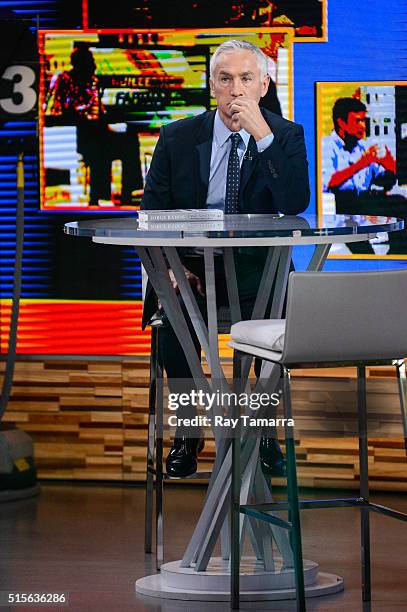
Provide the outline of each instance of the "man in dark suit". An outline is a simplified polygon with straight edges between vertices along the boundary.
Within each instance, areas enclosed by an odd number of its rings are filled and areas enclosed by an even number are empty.
[[[147,178],[141,208],[147,209],[206,208],[222,208],[227,213],[281,213],[294,215],[304,211],[308,205],[310,196],[306,153],[303,130],[301,126],[259,107],[259,102],[268,90],[267,57],[252,43],[240,40],[223,43],[212,56],[210,67],[210,91],[217,101],[217,110],[204,113],[196,117],[177,121],[162,128]],[[249,319],[264,266],[264,250],[241,248],[235,255],[238,277],[239,292],[243,319]],[[177,434],[167,460],[168,474],[181,476],[196,472],[196,453],[201,444],[200,437],[189,439]],[[168,378],[183,379],[191,376],[183,351],[170,325],[160,330],[160,347]],[[198,302],[205,316],[203,277],[204,273],[203,258],[196,251],[182,253],[182,259],[187,277],[197,296]],[[261,448],[262,467],[265,471],[274,472],[271,463],[282,463],[282,456],[275,439],[263,438]],[[226,299],[222,256],[215,262],[218,303]],[[143,321],[144,326],[157,307],[157,301],[150,285],[146,293]],[[229,180],[238,173],[238,183]]]

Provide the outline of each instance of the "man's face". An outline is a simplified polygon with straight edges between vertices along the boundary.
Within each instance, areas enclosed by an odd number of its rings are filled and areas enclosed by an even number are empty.
[[[347,120],[338,119],[338,124],[343,133],[345,137],[353,137],[359,140],[365,138],[366,132],[366,111],[361,111],[357,112],[349,112]]]
[[[230,105],[237,97],[242,96],[254,100],[258,103],[261,97],[265,95],[268,88],[269,78],[267,75],[261,79],[260,71],[256,56],[250,50],[242,49],[220,54],[214,72],[213,78],[210,79],[211,93],[216,100],[220,116],[229,129],[232,129],[232,113],[230,109]],[[233,131],[241,128],[233,122]]]

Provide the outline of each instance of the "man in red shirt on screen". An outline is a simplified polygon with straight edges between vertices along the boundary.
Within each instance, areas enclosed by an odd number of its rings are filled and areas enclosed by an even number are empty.
[[[142,176],[139,155],[139,145],[137,136],[129,133],[126,124],[119,124],[121,131],[115,131],[115,124],[109,124],[102,100],[102,92],[96,72],[96,64],[92,53],[86,45],[81,45],[73,49],[70,57],[72,66],[72,70],[60,72],[51,81],[47,95],[46,106],[46,114],[59,118],[64,125],[72,124],[76,126],[77,138],[77,148],[90,172],[90,197],[89,204],[97,206],[101,200],[111,200],[111,169],[112,161],[117,159],[122,161],[122,170],[121,205],[130,205],[132,201],[132,192],[142,187]]]

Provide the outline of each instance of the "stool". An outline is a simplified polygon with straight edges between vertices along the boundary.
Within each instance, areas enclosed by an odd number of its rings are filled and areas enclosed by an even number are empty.
[[[371,602],[370,547],[369,513],[372,511],[407,523],[407,514],[373,503],[369,501],[367,413],[366,404],[366,366],[391,363],[397,367],[404,435],[406,433],[404,356],[407,352],[407,327],[405,323],[405,305],[407,298],[407,269],[394,271],[341,273],[319,272],[291,273],[289,278],[286,320],[243,321],[232,326],[230,346],[234,347],[234,378],[236,391],[241,387],[241,359],[244,354],[274,363],[280,369],[283,380],[283,394],[287,471],[287,502],[240,505],[240,459],[241,445],[240,434],[232,440],[231,575],[231,607],[236,610],[239,606],[239,572],[240,560],[239,527],[241,513],[289,530],[293,549],[297,610],[302,612],[306,609],[302,554],[300,509],[348,507],[360,508],[361,529],[362,602]],[[298,500],[294,431],[286,421],[292,418],[290,383],[290,369],[305,367],[335,367],[354,365],[358,371],[358,419],[360,490],[359,496],[341,499],[317,500]],[[289,511],[289,521],[268,514],[269,511]]]
[[[210,479],[211,472],[199,471],[183,478],[169,477],[163,469],[163,368],[159,348],[158,340],[159,328],[166,325],[164,312],[157,311],[149,322],[151,329],[151,347],[149,393],[148,436],[147,447],[145,509],[145,553],[152,553],[153,504],[155,491],[156,566],[159,571],[164,559],[163,534],[163,496],[165,480],[204,479]],[[229,332],[230,323],[227,323]]]

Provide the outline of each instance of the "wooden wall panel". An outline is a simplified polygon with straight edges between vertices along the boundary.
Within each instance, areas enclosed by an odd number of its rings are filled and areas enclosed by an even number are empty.
[[[41,478],[88,480],[141,481],[145,479],[149,363],[141,357],[138,361],[129,360],[104,362],[67,360],[19,361],[16,365],[13,389],[4,421],[25,430],[34,440],[37,467]],[[299,482],[305,486],[358,488],[357,439],[343,436],[344,417],[354,412],[356,383],[353,369],[305,370],[293,377],[293,405],[296,424]],[[371,368],[368,388],[368,402],[372,436],[369,440],[369,461],[371,488],[379,490],[407,490],[407,462],[403,443],[397,383],[392,368]],[[210,470],[214,456],[214,443],[209,439],[200,458],[200,469]],[[231,365],[226,364],[227,375],[231,376]],[[283,484],[283,480],[276,479],[274,484]],[[0,371],[4,371],[4,363],[0,363]],[[164,446],[169,447],[170,443],[167,439]]]

